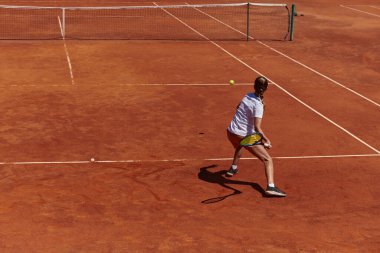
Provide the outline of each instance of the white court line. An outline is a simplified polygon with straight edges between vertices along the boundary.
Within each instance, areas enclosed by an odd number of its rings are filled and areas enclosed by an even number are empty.
[[[102,18],[143,18],[147,16],[119,16],[121,15],[117,16],[118,15],[114,16],[93,16],[91,17]]]
[[[75,84],[73,72],[72,66],[69,54],[64,36],[62,24],[59,16],[57,16],[58,18],[58,20],[62,37],[64,45],[64,47],[66,55],[69,68],[70,73],[71,81],[73,85]]]
[[[91,18],[143,18],[147,16],[145,16],[91,16]],[[1,17],[8,17],[12,18],[17,17],[17,18],[21,17],[21,18],[26,16],[23,14],[18,15],[10,14],[6,14]],[[28,17],[41,17],[41,15],[28,15]]]
[[[356,8],[349,7],[344,5],[340,5],[341,7],[353,10],[359,12],[363,13],[377,17],[379,17],[380,19],[380,15],[378,15],[368,12],[356,9]]]
[[[37,84],[39,85],[35,84],[13,84],[9,85],[0,85],[1,88],[12,87],[72,87],[72,84],[68,85],[69,84],[61,84],[63,85],[57,84],[51,84],[43,85]]]
[[[121,84],[119,85],[126,86],[251,86],[254,84],[252,83],[235,83],[234,85],[230,85],[230,84],[226,82],[226,83],[186,83],[181,83],[183,84],[178,83],[156,84]]]
[[[109,3],[126,4],[133,4],[148,3],[152,3],[149,1],[140,1],[132,2],[116,1],[107,1],[107,5]],[[30,3],[45,3],[46,5],[47,1],[45,0],[20,0],[22,1],[17,1],[12,5],[17,5],[17,3],[21,3],[25,2]],[[101,0],[97,2],[105,3],[104,2],[104,0]],[[55,2],[56,4],[56,1]]]
[[[298,61],[283,53],[279,51],[260,41],[256,41],[259,43],[273,51],[274,51],[283,56],[300,65],[311,71],[324,78],[343,88],[360,97],[377,106],[378,107],[380,107],[380,104],[359,93],[338,82],[327,76],[308,66]]]
[[[309,105],[304,102],[281,86],[274,82],[274,81],[267,77],[267,79],[273,83],[276,87],[280,89],[294,99],[315,113],[329,122],[343,131],[350,136],[366,146],[376,152],[376,153],[380,154],[380,151],[370,145],[358,137],[354,135],[346,129],[338,124]],[[208,41],[223,51],[242,64],[256,73],[261,76],[265,76],[265,75],[261,73],[233,54],[224,48],[201,33],[183,21],[162,7],[161,10],[162,10],[187,27]],[[154,1],[153,3],[157,6],[159,6]]]
[[[343,88],[368,101],[369,102],[379,107],[380,107],[380,104],[374,101],[355,91],[325,75],[310,67],[304,64],[285,54],[275,49],[259,40],[257,40],[258,43],[277,53],[290,60],[313,72],[318,75],[326,79]],[[241,31],[234,28],[220,20],[202,11],[197,8],[195,8],[196,10],[213,19],[231,29],[241,34],[246,36],[247,34]],[[249,38],[254,39],[251,35]]]
[[[353,5],[349,4],[351,5],[344,5],[347,6],[367,6],[369,5],[361,4]]]
[[[352,7],[358,6],[363,7],[369,7],[377,9],[380,9],[380,6],[368,5],[345,5],[343,6]]]
[[[131,160],[133,159],[127,160],[96,160],[93,162],[89,161],[43,161],[29,162],[25,161],[23,162],[0,162],[0,165],[32,165],[55,164],[85,164],[108,163],[140,163],[163,162],[179,162],[202,161],[229,161],[234,159],[230,157],[228,158],[201,158],[197,159],[193,158],[193,159],[189,158],[181,159],[167,159],[145,160]],[[380,157],[380,154],[354,154],[350,155],[328,155],[306,156],[286,156],[272,157],[272,159],[282,160],[291,159],[310,159],[333,158],[345,158],[368,157]],[[242,160],[256,160],[259,158],[253,157],[243,157]]]
[[[227,83],[136,83],[114,84],[109,84],[105,85],[108,87],[117,86],[231,86],[230,84],[226,82]],[[0,88],[13,87],[66,87],[72,87],[72,85],[64,84],[48,84],[44,85],[36,84],[12,84],[10,85],[0,85]],[[232,86],[251,86],[254,84],[252,83],[245,82],[241,83],[236,83]],[[87,87],[95,86],[99,86],[102,84],[84,84],[82,86],[84,87],[89,86]],[[269,84],[271,84],[270,81]]]

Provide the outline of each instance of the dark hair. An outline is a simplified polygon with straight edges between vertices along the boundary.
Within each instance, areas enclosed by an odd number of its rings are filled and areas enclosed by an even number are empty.
[[[254,83],[254,85],[255,93],[260,96],[261,99],[263,99],[263,95],[266,90],[268,86],[268,81],[265,77],[261,76],[257,77]]]

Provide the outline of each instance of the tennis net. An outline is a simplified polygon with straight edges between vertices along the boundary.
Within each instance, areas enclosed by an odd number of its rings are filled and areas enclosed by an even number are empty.
[[[288,40],[292,31],[292,20],[293,14],[286,4],[235,3],[237,4],[222,4],[143,6],[101,7],[47,7],[25,6],[10,6],[0,5],[0,39],[4,40],[27,39],[75,39],[106,40],[119,39],[142,40],[248,40],[252,39],[271,40]]]

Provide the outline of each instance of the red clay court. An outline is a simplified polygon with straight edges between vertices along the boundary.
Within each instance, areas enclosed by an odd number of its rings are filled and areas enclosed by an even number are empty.
[[[0,251],[5,253],[36,252],[53,253],[86,252],[174,252],[380,252],[379,194],[380,162],[380,3],[374,0],[263,1],[258,2],[296,4],[294,40],[253,39],[246,41],[242,32],[231,31],[232,37],[220,40],[218,31],[205,35],[194,18],[180,22],[175,12],[165,11],[157,22],[168,20],[184,28],[173,35],[192,37],[181,39],[116,39],[72,38],[85,33],[91,37],[95,28],[73,29],[82,23],[79,16],[63,20],[58,14],[40,30],[55,38],[38,38],[39,31],[24,28],[19,30],[30,38],[0,39],[0,123]],[[233,149],[224,134],[241,98],[252,89],[252,82],[259,75],[265,75],[271,82],[266,97],[266,108],[263,127],[273,143],[270,153],[274,158],[276,184],[289,194],[286,198],[266,198],[263,193],[266,185],[263,165],[246,151],[239,166],[240,174],[228,179],[224,174],[231,164]],[[211,3],[191,1],[86,1],[0,0],[1,5],[69,7],[82,6],[152,6]],[[11,29],[1,26],[0,32],[9,36],[17,33],[18,21],[13,21]],[[129,16],[133,27],[145,16]],[[101,31],[112,29],[112,25],[104,28],[100,22],[94,25]],[[212,23],[227,24],[222,17],[213,18]],[[227,30],[242,25],[240,21],[223,28]],[[234,79],[237,85],[229,86],[229,79]],[[0,9],[0,19],[7,15]],[[217,3],[240,2],[222,0]]]

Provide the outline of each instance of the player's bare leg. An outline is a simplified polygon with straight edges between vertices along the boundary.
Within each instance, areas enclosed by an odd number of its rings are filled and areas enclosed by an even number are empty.
[[[274,180],[274,169],[273,160],[263,145],[257,145],[246,148],[249,150],[249,151],[264,163],[266,176],[267,178],[267,188],[265,192],[268,195],[284,197],[286,196],[286,193],[275,187]]]
[[[230,133],[227,129],[227,136],[232,145],[234,146],[235,150],[233,159],[232,164],[230,168],[226,173],[227,176],[232,176],[236,174],[237,174],[238,171],[237,166],[238,162],[241,157],[242,153],[242,146],[240,146],[240,142],[243,137]]]

